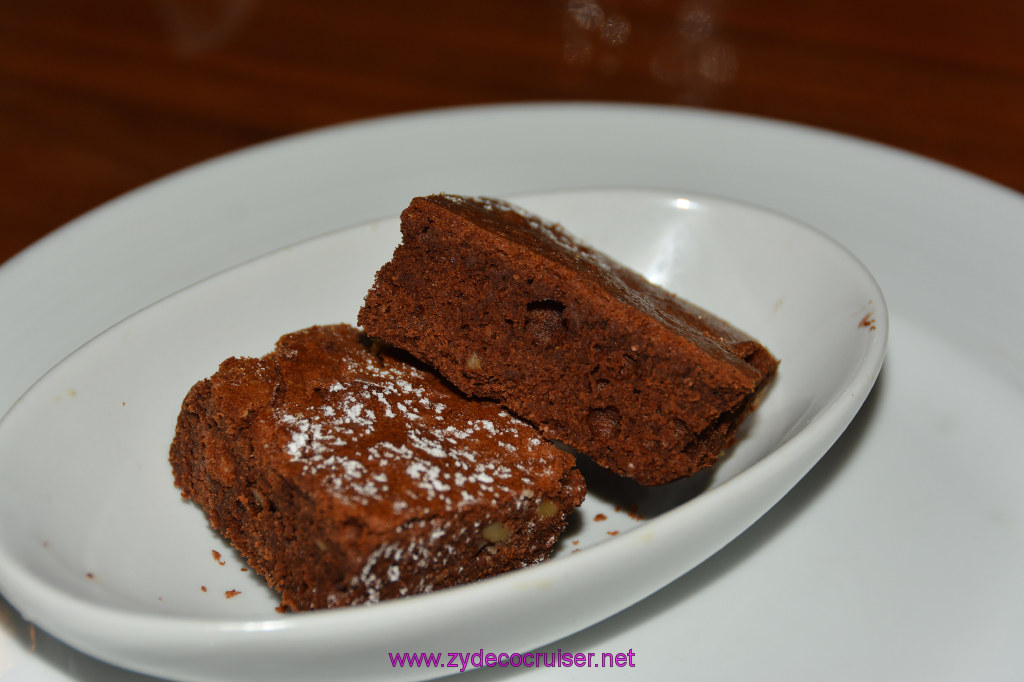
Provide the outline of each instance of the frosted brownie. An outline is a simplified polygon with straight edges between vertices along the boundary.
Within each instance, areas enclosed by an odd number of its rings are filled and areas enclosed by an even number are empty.
[[[185,397],[170,454],[176,485],[204,509],[210,521],[279,593],[286,608],[302,610],[370,602],[430,591],[490,576],[546,559],[565,526],[568,516],[584,497],[584,483],[572,457],[538,438],[535,430],[491,402],[467,400],[434,375],[387,352],[371,353],[355,328],[343,325],[312,328],[283,336],[272,352],[261,358],[228,358],[211,378],[198,382]]]
[[[473,396],[492,398],[538,426],[545,435],[587,453],[598,464],[647,485],[662,484],[694,473],[714,462],[775,372],[778,362],[759,342],[708,312],[669,293],[569,235],[564,229],[498,200],[436,195],[414,199],[401,217],[402,242],[377,274],[358,317],[367,334],[402,348],[435,367],[458,388]]]

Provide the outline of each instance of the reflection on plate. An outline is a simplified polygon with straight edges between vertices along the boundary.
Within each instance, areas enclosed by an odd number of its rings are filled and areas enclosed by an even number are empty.
[[[782,361],[780,375],[763,405],[745,425],[740,442],[719,465],[693,479],[647,490],[588,468],[592,490],[555,556],[544,564],[476,584],[378,605],[308,614],[277,614],[275,598],[208,527],[199,509],[181,500],[172,485],[166,453],[180,401],[194,381],[209,374],[229,355],[263,355],[281,334],[317,323],[352,321],[377,267],[387,259],[398,238],[397,218],[367,223],[280,250],[193,286],[132,316],[83,347],[39,381],[0,424],[0,589],[30,619],[84,651],[127,667],[162,675],[214,679],[335,679],[340,666],[360,679],[394,676],[383,651],[443,651],[450,642],[474,642],[485,650],[524,651],[583,628],[639,600],[695,566],[751,524],[794,485],[838,437],[862,404],[882,364],[888,329],[885,302],[871,275],[846,251],[813,229],[771,212],[710,196],[624,189],[578,191],[511,197],[523,207],[556,221],[664,286],[715,312],[762,340]]]

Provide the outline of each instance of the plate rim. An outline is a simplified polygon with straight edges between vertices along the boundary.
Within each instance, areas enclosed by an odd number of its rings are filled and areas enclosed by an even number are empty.
[[[956,189],[975,196],[981,201],[993,200],[995,207],[985,206],[982,213],[991,223],[995,232],[1001,234],[1010,234],[1010,227],[1024,216],[1024,197],[1016,191],[965,171],[919,155],[913,152],[898,149],[879,143],[804,125],[745,115],[691,110],[684,107],[661,107],[657,105],[636,105],[632,104],[610,105],[596,102],[594,107],[582,112],[587,117],[604,112],[611,108],[647,111],[651,109],[672,109],[672,115],[677,119],[674,125],[681,129],[688,129],[694,125],[700,129],[707,119],[726,120],[728,125],[744,125],[745,121],[737,119],[756,120],[769,124],[762,130],[764,139],[772,149],[778,146],[774,133],[783,128],[794,130],[802,137],[810,136],[819,142],[824,141],[826,157],[837,159],[845,159],[859,147],[888,169],[888,162],[893,159],[909,160],[909,164],[896,164],[909,172],[913,180],[934,180],[938,172],[938,185],[943,189]],[[493,109],[500,108],[503,115],[515,114],[532,105],[509,104],[497,104],[480,107],[456,107],[447,110],[394,115],[384,118],[391,119],[399,117],[419,125],[423,121],[419,117],[425,114],[446,114],[456,110],[466,113],[469,109],[475,115],[493,116]],[[96,211],[115,201],[125,200],[150,186],[146,185],[114,199],[68,223],[67,227],[80,227],[84,230],[90,230],[94,224],[89,221],[84,225],[79,224]],[[892,299],[892,310],[899,316],[910,314],[921,314],[914,301],[906,301],[898,295]],[[33,249],[33,254],[40,253],[38,258],[33,255],[32,264],[39,262],[43,264],[58,261],[63,254],[55,253],[49,242],[47,248]],[[896,206],[901,218],[916,217],[920,212],[912,199],[899,198]],[[9,261],[0,266],[0,294],[4,285],[15,279],[7,276],[12,270]],[[554,113],[557,120],[562,120],[565,107],[579,104],[548,103],[552,107],[545,110],[549,113]],[[922,196],[939,200],[943,198],[938,190],[927,188],[921,191]],[[941,220],[937,226],[944,231],[956,229],[948,220]],[[903,225],[908,232],[921,232],[923,227],[909,223]],[[873,247],[855,251],[860,256],[871,255]],[[339,124],[329,128],[347,128],[361,122]],[[1012,356],[1020,363],[1021,354],[1018,348]],[[132,313],[127,309],[113,321]],[[855,171],[848,174],[856,180],[861,176]],[[67,230],[57,230],[61,237],[67,237]],[[6,314],[12,311],[0,303],[0,307]],[[895,185],[903,187],[907,182],[898,180]],[[935,330],[925,325],[924,330],[930,332]],[[28,270],[21,267],[18,274]],[[8,405],[0,403],[5,411]],[[165,291],[161,297],[173,292]],[[490,112],[479,111],[490,108]],[[1017,293],[1016,300],[1021,298]]]

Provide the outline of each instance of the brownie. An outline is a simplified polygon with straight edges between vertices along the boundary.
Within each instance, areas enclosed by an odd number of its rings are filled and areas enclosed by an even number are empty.
[[[668,292],[569,235],[563,228],[495,199],[438,195],[415,198],[401,216],[402,242],[376,276],[358,318],[366,333],[402,348],[435,367],[458,388],[473,396],[495,399],[521,417],[535,423],[546,436],[574,447],[602,466],[646,485],[662,484],[692,474],[715,462],[774,374],[779,362],[756,340],[708,312]]]
[[[572,456],[539,438],[536,430],[492,402],[467,399],[430,372],[392,350],[371,348],[355,328],[341,325],[315,327],[283,336],[272,352],[261,358],[229,358],[211,378],[197,382],[183,402],[170,454],[176,485],[205,511],[211,523],[281,595],[283,607],[300,610],[356,604],[433,591],[523,567],[547,558],[584,493],[584,483]]]

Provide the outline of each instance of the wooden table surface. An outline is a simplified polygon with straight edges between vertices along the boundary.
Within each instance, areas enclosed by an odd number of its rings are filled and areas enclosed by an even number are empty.
[[[1024,2],[1013,0],[529,0],[381,1],[303,0],[3,0],[0,13],[0,262],[78,215],[126,191],[209,157],[293,132],[373,116],[444,106],[519,101],[594,100],[677,104],[753,114],[813,125],[893,145],[949,163],[1024,192]]]

